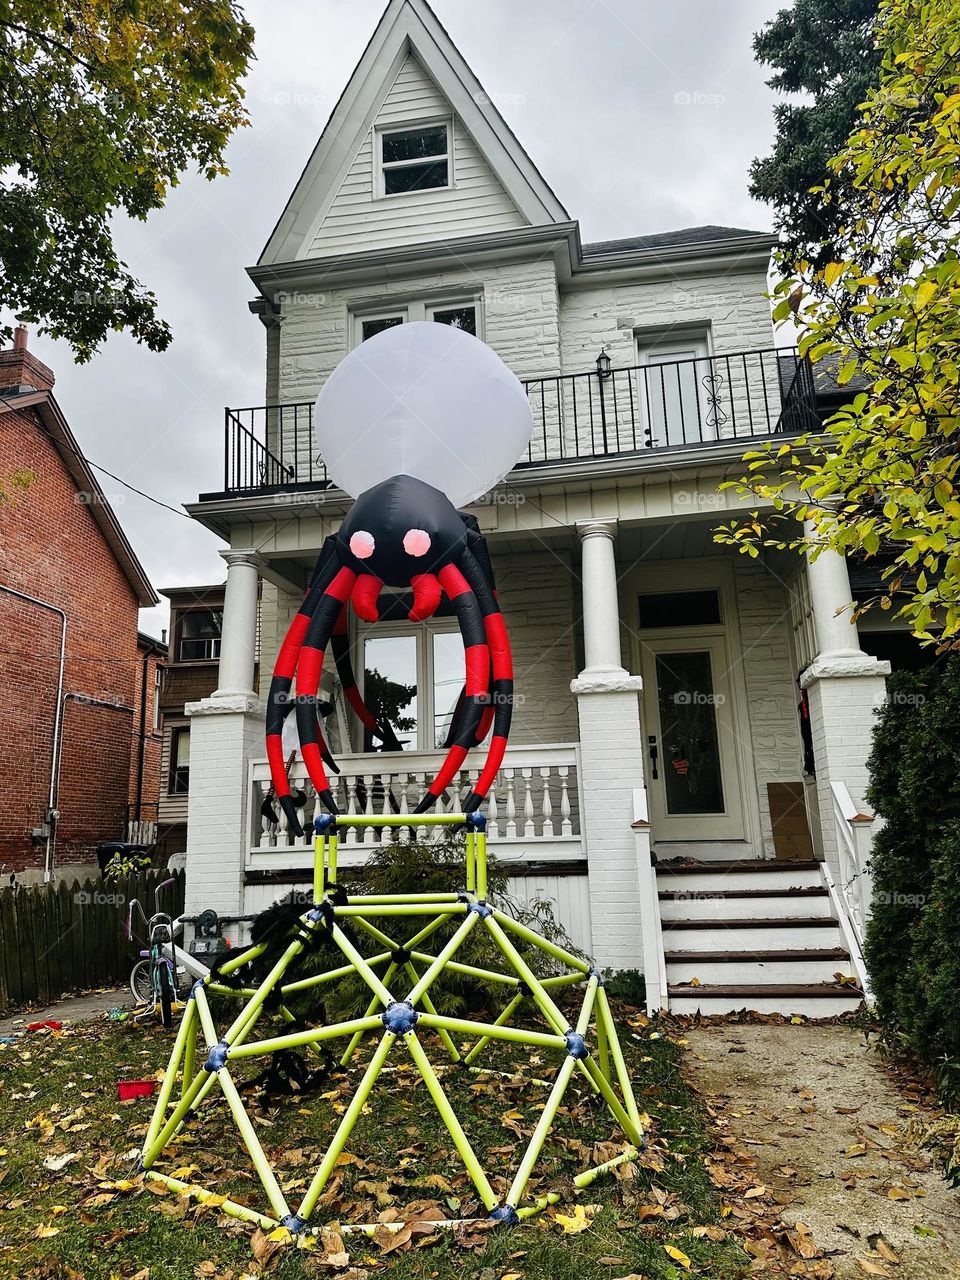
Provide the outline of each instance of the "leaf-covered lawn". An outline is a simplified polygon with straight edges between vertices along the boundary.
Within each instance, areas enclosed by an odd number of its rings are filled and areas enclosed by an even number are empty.
[[[650,1143],[640,1160],[575,1195],[571,1176],[624,1148],[623,1138],[575,1081],[526,1199],[557,1190],[561,1201],[546,1213],[514,1230],[462,1228],[455,1234],[423,1227],[412,1235],[338,1236],[335,1223],[407,1220],[412,1214],[466,1217],[480,1210],[473,1189],[419,1077],[398,1048],[351,1139],[316,1214],[332,1226],[317,1252],[298,1250],[136,1176],[134,1166],[153,1101],[117,1102],[116,1080],[152,1076],[163,1070],[174,1035],[154,1025],[100,1021],[71,1031],[31,1033],[0,1049],[0,1275],[168,1280],[269,1275],[281,1280],[318,1275],[350,1280],[389,1274],[392,1280],[458,1276],[497,1280],[620,1280],[621,1276],[669,1280],[688,1275],[730,1280],[745,1273],[748,1260],[723,1225],[722,1206],[702,1161],[708,1145],[701,1107],[677,1069],[681,1048],[636,1016],[621,1010],[624,1046],[640,1103],[651,1121]],[[443,1072],[444,1086],[499,1195],[505,1191],[547,1091],[520,1078],[449,1069]],[[248,1094],[248,1109],[290,1203],[297,1203],[359,1078],[359,1067],[334,1073],[312,1094],[281,1099]],[[215,1089],[209,1105],[157,1166],[259,1209],[267,1206],[229,1114]],[[489,1046],[483,1065],[507,1072],[523,1061],[515,1048]],[[533,1055],[524,1066],[530,1076],[552,1075],[550,1059]],[[443,1060],[439,1044],[428,1045],[435,1064]],[[247,1060],[247,1079],[260,1068]]]

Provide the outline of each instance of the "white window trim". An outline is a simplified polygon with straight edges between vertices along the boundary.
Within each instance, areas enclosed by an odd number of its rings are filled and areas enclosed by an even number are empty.
[[[483,340],[485,332],[483,298],[482,293],[474,292],[455,291],[448,294],[432,295],[427,299],[402,300],[391,306],[386,301],[371,305],[363,304],[349,308],[351,350],[363,342],[363,323],[373,320],[390,318],[400,316],[403,323],[431,320],[436,312],[471,307],[475,309],[477,337]]]
[[[421,117],[407,122],[394,122],[376,127],[373,154],[374,165],[373,186],[375,198],[388,200],[400,197],[420,197],[433,193],[452,190],[456,188],[454,119],[452,114],[425,118]],[[386,135],[420,129],[434,128],[440,125],[446,126],[447,150],[444,156],[426,157],[407,161],[385,162],[390,169],[407,167],[445,158],[447,162],[448,182],[444,187],[433,187],[419,191],[412,191],[387,193],[385,189],[383,150],[383,139]]]
[[[435,724],[433,650],[433,635],[438,633],[453,634],[459,633],[456,618],[438,618],[419,623],[365,624],[357,627],[354,651],[354,669],[361,696],[364,697],[364,645],[367,638],[384,639],[413,636],[417,639],[416,675],[417,683],[417,744],[406,749],[432,753],[443,749],[433,746],[432,735]],[[363,742],[362,730],[357,741]]]

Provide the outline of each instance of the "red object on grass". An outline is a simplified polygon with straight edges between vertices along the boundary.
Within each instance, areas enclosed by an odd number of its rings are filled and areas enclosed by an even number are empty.
[[[28,1024],[27,1030],[31,1032],[47,1028],[54,1030],[61,1030],[63,1025],[62,1022],[54,1020],[44,1020]]]
[[[156,1081],[151,1079],[145,1080],[125,1080],[117,1082],[118,1097],[121,1101],[153,1095],[156,1087]]]

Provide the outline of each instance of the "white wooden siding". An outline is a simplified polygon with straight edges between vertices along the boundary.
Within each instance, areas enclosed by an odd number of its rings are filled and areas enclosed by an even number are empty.
[[[322,220],[307,257],[316,257],[521,227],[527,224],[498,180],[459,118],[453,119],[454,188],[386,197],[375,197],[376,130],[381,127],[452,117],[451,106],[412,54],[405,61],[340,188]]]
[[[169,794],[171,770],[171,750],[174,731],[178,728],[190,726],[187,718],[171,718],[168,714],[164,719],[161,760],[160,787],[158,809],[159,822],[164,825],[187,822],[188,794]]]

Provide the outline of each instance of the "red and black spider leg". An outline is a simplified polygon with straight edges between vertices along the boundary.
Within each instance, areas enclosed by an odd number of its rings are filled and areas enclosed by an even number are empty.
[[[286,773],[282,740],[283,723],[292,708],[290,692],[304,638],[315,610],[326,589],[338,571],[340,564],[334,537],[330,536],[325,541],[313,573],[311,583],[282,643],[275,666],[268,697],[266,720],[266,750],[275,794],[293,830],[301,834],[299,817],[292,799]],[[336,767],[321,734],[317,733],[323,757],[332,769]]]
[[[414,812],[422,813],[429,809],[450,785],[475,742],[484,709],[488,702],[488,685],[490,670],[490,656],[485,637],[483,617],[476,596],[460,569],[454,565],[445,565],[437,575],[442,588],[454,607],[465,648],[466,681],[464,710],[455,740],[450,746],[443,764]]]
[[[460,515],[467,532],[467,547],[473,554],[483,578],[496,601],[497,597],[495,577],[487,543],[482,533],[476,516],[461,511]],[[477,744],[482,743],[490,731],[494,720],[494,703],[492,698],[490,703],[484,710],[477,736]],[[490,685],[492,690],[495,677],[491,666]],[[481,611],[485,613],[484,603],[481,598]]]
[[[356,578],[355,572],[347,567],[341,567],[318,601],[304,639],[297,667],[297,689],[296,712],[301,751],[308,774],[323,805],[333,814],[337,811],[328,783],[319,746],[318,693],[325,650],[344,605],[349,597]]]
[[[514,691],[512,659],[508,636],[492,580],[492,575],[469,547],[460,557],[460,565],[465,579],[476,598],[482,615],[486,643],[489,651],[492,673],[490,692],[493,715],[493,732],[484,766],[473,791],[465,803],[464,811],[469,813],[479,808],[492,786],[502,763],[507,744],[513,709]]]
[[[360,694],[353,669],[350,652],[348,607],[344,605],[334,628],[331,645],[334,658],[344,696],[366,729],[382,741],[385,751],[401,751],[402,747],[389,721],[385,720],[381,724],[365,704]]]

